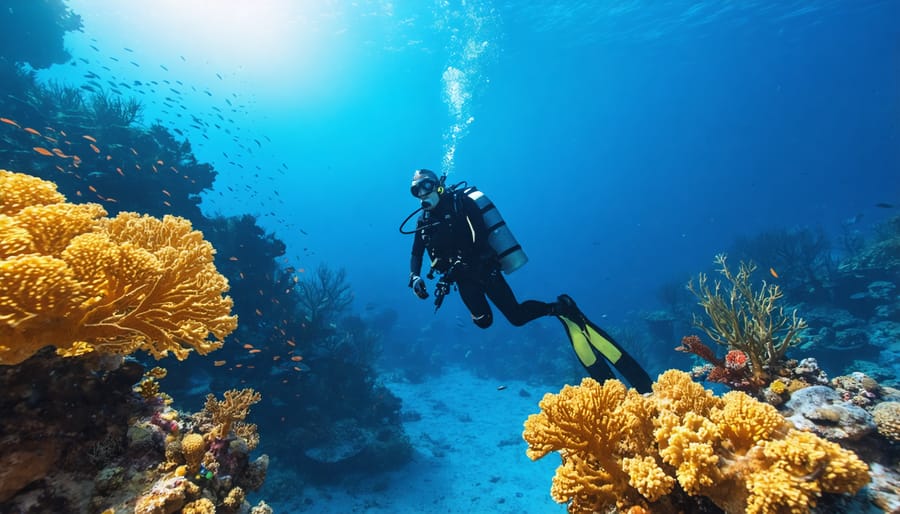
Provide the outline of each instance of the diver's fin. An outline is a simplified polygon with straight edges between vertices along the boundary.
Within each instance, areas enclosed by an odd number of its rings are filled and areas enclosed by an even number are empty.
[[[560,315],[557,317],[563,325],[569,338],[577,357],[592,378],[601,383],[605,380],[615,378],[614,374],[607,364],[605,359],[599,358],[596,353],[592,348],[586,332],[580,324],[575,322],[564,316]]]
[[[564,295],[559,298],[567,313],[556,315],[565,328],[577,356],[592,378],[600,382],[610,378],[616,378],[605,361],[614,365],[631,386],[641,393],[651,392],[652,379],[636,360],[607,333],[587,319],[568,296]],[[598,353],[604,358],[599,359]]]
[[[653,381],[649,375],[634,358],[607,333],[583,316],[584,325],[588,334],[591,346],[597,349],[602,355],[608,359],[629,383],[640,393],[647,393],[651,392]]]

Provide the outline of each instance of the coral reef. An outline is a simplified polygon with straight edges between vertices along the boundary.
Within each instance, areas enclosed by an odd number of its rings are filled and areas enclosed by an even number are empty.
[[[192,349],[203,355],[220,347],[224,338],[236,328],[237,318],[230,315],[232,300],[223,294],[228,290],[228,282],[213,266],[213,247],[185,219],[166,215],[162,220],[125,211],[114,218],[103,218],[105,210],[97,204],[67,204],[52,184],[31,176],[0,170],[0,331],[0,364],[18,364],[49,343],[57,347],[62,355],[72,356],[92,352],[128,354],[141,349],[160,359],[170,353],[183,360]]]
[[[565,386],[559,394],[547,394],[540,403],[541,413],[531,415],[525,423],[524,439],[529,443],[528,456],[534,460],[558,450],[563,461],[554,478],[551,494],[556,501],[569,504],[569,512],[580,513],[636,508],[654,512],[676,512],[703,496],[727,512],[808,512],[824,493],[855,493],[870,481],[867,465],[852,452],[810,433],[795,430],[772,406],[757,401],[742,392],[732,391],[719,398],[692,380],[688,374],[671,369],[658,378],[651,395],[643,396],[612,379],[601,385],[589,378],[576,387]]]
[[[259,489],[265,478],[268,458],[264,455],[251,462],[249,445],[235,444],[235,437],[227,444],[206,444],[206,437],[214,441],[205,413],[187,414],[172,409],[167,395],[131,390],[141,378],[143,366],[120,356],[93,353],[76,358],[62,358],[49,349],[42,350],[19,365],[0,367],[0,408],[16,415],[0,418],[0,512],[137,512],[146,513],[201,512],[212,503],[212,512],[226,513],[251,512],[244,492]],[[196,462],[196,471],[188,473],[189,464]],[[149,371],[144,377],[160,374]],[[220,472],[207,471],[215,466]]]
[[[755,264],[741,262],[736,275],[728,268],[725,254],[720,254],[715,257],[718,270],[727,280],[728,286],[716,280],[711,290],[706,275],[701,272],[696,286],[690,281],[687,287],[698,299],[709,319],[710,325],[695,316],[694,324],[703,331],[715,342],[731,350],[741,350],[750,360],[750,379],[753,387],[763,387],[783,364],[785,353],[792,346],[798,344],[800,334],[807,326],[806,322],[797,316],[796,309],[788,317],[782,307],[776,305],[783,295],[778,285],[763,283],[759,291],[754,291],[751,282],[751,275],[756,268]]]

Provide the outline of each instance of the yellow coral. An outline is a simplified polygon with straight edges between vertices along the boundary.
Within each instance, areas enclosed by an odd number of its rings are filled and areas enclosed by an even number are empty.
[[[245,442],[248,451],[253,451],[258,445],[260,439],[259,437],[257,425],[252,423],[238,423],[234,425],[233,432]]]
[[[215,514],[216,512],[215,504],[207,498],[201,498],[185,505],[181,512],[183,514]]]
[[[244,502],[245,498],[245,491],[240,487],[233,487],[222,502],[224,507],[231,511],[236,512],[240,509]]]
[[[62,356],[75,356],[94,351],[125,354],[141,349],[160,359],[170,353],[183,360],[192,349],[203,355],[220,347],[225,336],[236,328],[237,318],[231,315],[232,300],[223,294],[228,290],[228,282],[213,266],[213,247],[183,218],[167,216],[161,220],[132,213],[122,213],[110,220],[101,206],[94,204],[68,204],[52,183],[31,176],[0,170],[0,346],[0,364],[18,364],[45,345],[54,344]]]
[[[783,394],[787,389],[787,385],[783,381],[779,380],[774,380],[769,386],[770,390],[777,395]]]
[[[525,422],[524,439],[529,442],[528,457],[535,461],[552,451],[560,451],[564,461],[554,478],[551,494],[557,502],[571,501],[570,512],[592,512],[617,505],[621,507],[633,504],[640,500],[638,490],[629,484],[633,482],[648,490],[656,490],[646,481],[659,479],[642,466],[632,462],[626,470],[620,461],[624,458],[639,459],[642,463],[647,454],[640,453],[652,444],[652,424],[645,398],[634,390],[627,390],[621,382],[613,380],[607,381],[602,385],[587,377],[578,387],[566,386],[558,395],[548,394],[540,401],[541,413],[531,415]]]
[[[249,413],[249,407],[261,400],[261,395],[252,388],[246,388],[242,390],[229,390],[224,393],[224,400],[218,401],[213,394],[209,394],[203,409],[211,415],[213,422],[216,426],[213,435],[220,438],[227,438],[230,434],[233,423],[242,422]],[[246,428],[240,431],[246,434]]]
[[[768,440],[778,435],[779,431],[783,434],[789,426],[787,422],[772,405],[760,402],[740,391],[731,391],[722,397],[723,407],[710,412],[709,419],[721,428],[723,437],[730,442],[732,452],[743,454],[759,442]]]
[[[196,473],[199,469],[206,450],[206,444],[202,435],[194,433],[184,435],[181,444],[181,450],[189,473]]]
[[[554,479],[551,494],[556,501],[569,504],[569,512],[598,512],[616,507],[622,512],[630,509],[661,510],[676,481],[687,494],[706,496],[726,512],[771,512],[806,513],[822,493],[855,493],[869,481],[868,466],[853,453],[810,433],[797,431],[772,407],[737,391],[718,397],[691,380],[688,374],[672,369],[659,377],[650,396],[644,397],[611,380],[601,386],[588,378],[579,387],[566,387],[557,395],[546,395],[540,403],[542,412],[528,417],[523,436],[529,445],[528,456],[535,459],[557,450],[564,460]],[[632,418],[641,411],[642,421],[655,427],[650,432]],[[620,432],[617,427],[633,427]]]
[[[626,458],[622,459],[622,469],[627,472],[630,477],[629,484],[633,487],[650,502],[654,502],[661,497],[670,493],[676,481],[666,473],[653,457],[646,456],[644,457]]]
[[[57,204],[65,201],[65,197],[57,191],[55,184],[35,177],[0,169],[0,214],[11,216],[16,216],[24,207]]]

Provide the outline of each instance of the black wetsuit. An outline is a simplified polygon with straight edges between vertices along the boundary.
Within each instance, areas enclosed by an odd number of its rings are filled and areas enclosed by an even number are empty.
[[[413,275],[420,276],[425,250],[432,259],[432,267],[435,272],[450,275],[444,279],[456,284],[461,297],[472,316],[474,324],[482,328],[488,328],[493,321],[491,309],[486,298],[490,299],[513,325],[520,326],[540,317],[552,314],[552,304],[531,300],[519,303],[502,274],[496,253],[490,246],[487,239],[487,231],[480,210],[474,201],[460,190],[443,192],[436,207],[430,211],[426,211],[419,217],[413,245],[410,270]]]

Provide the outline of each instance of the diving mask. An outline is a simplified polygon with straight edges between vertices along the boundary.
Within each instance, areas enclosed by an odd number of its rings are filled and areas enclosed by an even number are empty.
[[[437,188],[438,184],[436,181],[429,179],[425,179],[413,183],[411,187],[411,193],[418,198],[422,199],[427,196],[434,192]]]

